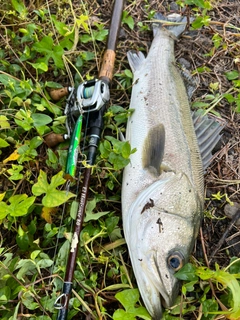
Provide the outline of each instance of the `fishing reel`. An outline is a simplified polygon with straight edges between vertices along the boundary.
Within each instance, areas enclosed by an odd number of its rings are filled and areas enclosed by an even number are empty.
[[[108,84],[102,80],[96,79],[92,80],[86,81],[79,85],[77,89],[71,87],[67,87],[59,89],[53,90],[50,94],[53,100],[57,101],[68,94],[68,99],[67,97],[64,113],[66,116],[66,125],[67,133],[63,135],[52,133],[45,137],[45,141],[49,147],[53,147],[59,143],[70,138],[75,126],[76,122],[80,115],[87,113],[93,113],[101,110],[103,106],[107,104],[110,98],[110,93]]]
[[[109,86],[102,80],[95,79],[93,80],[87,81],[79,85],[77,89],[72,88],[68,88],[69,94],[70,92],[67,102],[65,110],[66,115],[70,113],[77,118],[81,114],[88,112],[93,112],[98,111],[109,101],[110,97]]]
[[[99,111],[109,100],[110,98],[109,86],[102,80],[95,79],[93,80],[87,81],[79,85],[77,89],[72,88],[68,88],[69,94],[66,104],[65,110],[64,112],[67,117],[66,126],[68,133],[64,137],[64,139],[68,139],[70,136],[77,118],[82,114],[86,113]]]
[[[76,102],[74,107],[73,112],[76,112],[77,108],[79,111],[79,106],[83,113],[86,112],[90,112],[99,111],[103,106],[105,104],[109,101],[110,97],[109,86],[104,81],[96,79],[88,81],[87,81],[79,85],[77,89]]]

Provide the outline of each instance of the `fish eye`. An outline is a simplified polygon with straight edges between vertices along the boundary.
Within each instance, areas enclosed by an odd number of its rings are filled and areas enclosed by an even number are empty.
[[[178,252],[174,253],[173,252],[170,256],[169,254],[168,260],[167,258],[168,266],[172,269],[174,270],[172,271],[177,271],[182,268],[184,263],[184,259],[182,255]]]

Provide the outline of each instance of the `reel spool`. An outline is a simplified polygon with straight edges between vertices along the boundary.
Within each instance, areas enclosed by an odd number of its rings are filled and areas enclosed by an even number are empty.
[[[105,104],[109,101],[110,97],[109,86],[104,81],[96,79],[88,81],[87,81],[79,85],[77,89],[76,98],[73,108],[71,111],[76,117],[80,111],[80,113],[91,112],[99,111],[103,106]]]

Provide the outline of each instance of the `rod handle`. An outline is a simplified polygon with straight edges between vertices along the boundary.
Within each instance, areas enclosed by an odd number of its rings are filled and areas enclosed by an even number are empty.
[[[57,146],[57,145],[65,140],[64,137],[64,135],[54,133],[50,133],[44,137],[45,143],[46,143],[48,147],[53,147]]]
[[[107,49],[104,54],[102,62],[101,67],[99,74],[99,79],[105,80],[107,83],[111,82],[112,78],[113,78],[113,74],[115,58],[115,51],[114,51],[111,49]]]
[[[69,87],[63,87],[63,88],[51,90],[49,94],[51,98],[55,101],[57,101],[64,97],[64,96],[68,95],[69,91]]]

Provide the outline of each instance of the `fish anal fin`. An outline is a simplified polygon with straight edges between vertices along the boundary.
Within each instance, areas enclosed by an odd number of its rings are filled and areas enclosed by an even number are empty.
[[[155,175],[160,175],[161,171],[161,165],[163,158],[164,154],[165,136],[165,129],[163,124],[160,124],[150,129],[148,135],[145,139],[143,153],[142,158],[143,168],[148,169],[150,173],[154,174]]]
[[[139,69],[143,62],[144,62],[145,58],[144,54],[140,51],[137,51],[131,50],[127,52],[127,55],[128,61],[133,73],[138,69]]]

